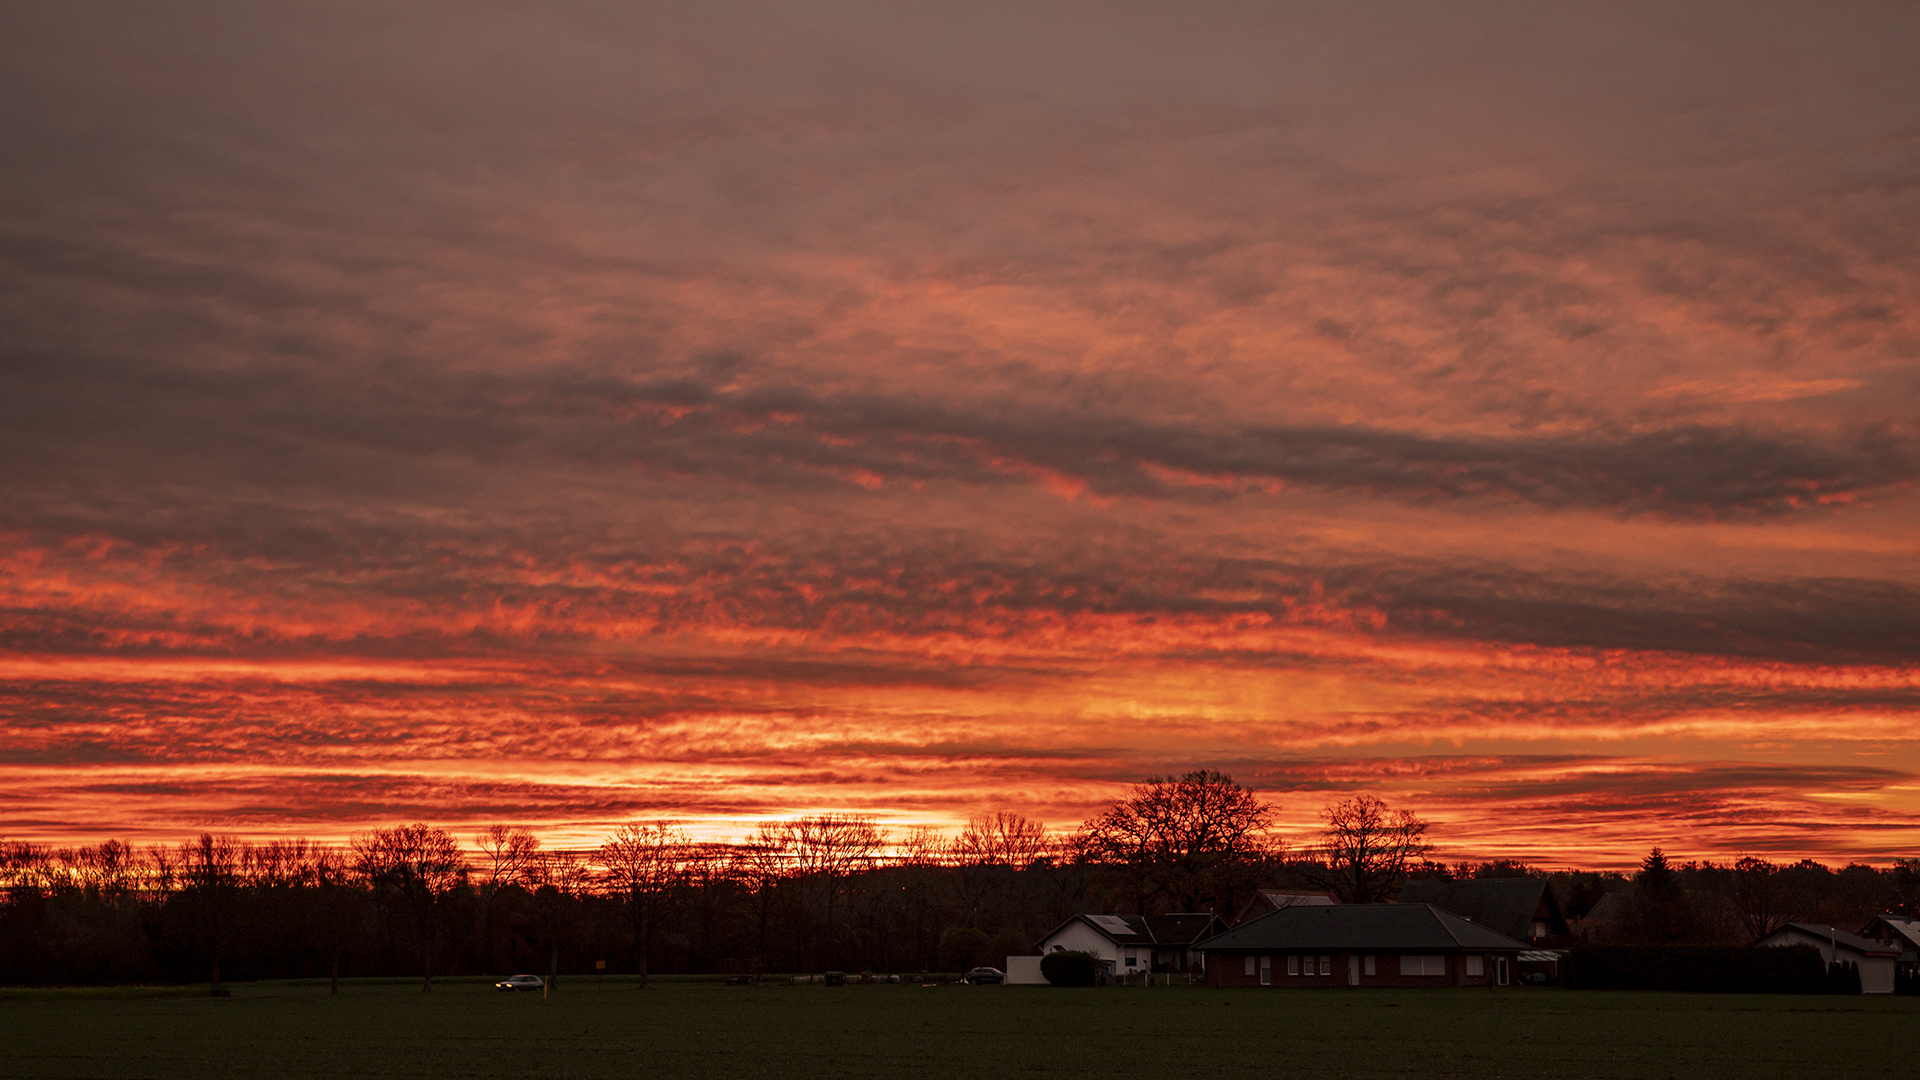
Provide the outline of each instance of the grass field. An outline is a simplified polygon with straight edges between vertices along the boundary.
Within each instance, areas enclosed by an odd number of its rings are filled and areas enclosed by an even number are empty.
[[[550,997],[500,994],[478,981],[444,981],[426,996],[412,982],[354,982],[330,998],[323,982],[236,985],[231,998],[218,1000],[185,990],[0,990],[0,1076],[73,1078],[378,1077],[679,1078],[1078,1077],[1605,1077],[1609,1078],[1914,1077],[1920,1034],[1920,999],[1677,995],[1556,991],[1224,991],[1197,989],[866,986],[730,988],[712,983],[596,984],[583,978]]]

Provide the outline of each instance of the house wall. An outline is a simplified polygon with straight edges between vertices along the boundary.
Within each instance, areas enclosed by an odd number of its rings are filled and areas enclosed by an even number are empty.
[[[1434,988],[1490,985],[1495,979],[1497,957],[1506,956],[1510,975],[1517,969],[1516,954],[1482,953],[1481,975],[1466,975],[1461,954],[1445,954],[1427,951],[1420,955],[1445,955],[1445,974],[1416,976],[1400,974],[1400,952],[1374,953],[1375,971],[1370,976],[1365,970],[1366,952],[1287,953],[1227,952],[1208,952],[1208,984],[1226,988],[1261,987],[1259,961],[1263,955],[1271,959],[1273,987],[1311,988],[1315,987]],[[1312,957],[1314,973],[1294,975],[1287,975],[1287,956]],[[1357,985],[1349,982],[1350,958],[1360,960]],[[1329,975],[1318,975],[1320,956],[1328,957]],[[1254,973],[1247,974],[1245,957],[1254,957]]]
[[[1087,952],[1106,961],[1116,974],[1124,974],[1130,970],[1145,970],[1148,950],[1121,946],[1083,922],[1076,920],[1041,942],[1041,953],[1062,949]],[[1130,969],[1125,960],[1131,955],[1136,964]]]

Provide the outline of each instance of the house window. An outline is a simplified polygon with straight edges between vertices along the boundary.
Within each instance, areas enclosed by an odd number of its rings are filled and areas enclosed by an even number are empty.
[[[1250,954],[1244,957],[1244,975],[1250,977],[1254,975],[1256,970],[1256,960],[1254,956]]]
[[[1400,959],[1400,975],[1405,976],[1445,976],[1445,956],[1420,956],[1402,955]]]
[[[1532,925],[1532,936],[1536,938],[1543,938],[1548,936],[1549,932],[1549,928],[1548,923],[1544,920],[1535,920]]]
[[[1289,955],[1287,959],[1286,973],[1291,976],[1296,976],[1300,974],[1299,956]]]
[[[1260,984],[1264,986],[1272,984],[1272,956],[1262,955],[1260,959]]]
[[[1464,975],[1468,977],[1482,977],[1484,973],[1483,956],[1476,954],[1464,956]]]
[[[1126,965],[1130,968],[1137,966],[1138,961],[1136,957],[1132,955],[1128,955],[1126,958]]]
[[[1376,975],[1376,957],[1372,955],[1366,955],[1363,960],[1363,969],[1364,975],[1371,977]]]
[[[1319,957],[1319,975],[1332,975],[1331,959],[1330,956],[1323,955]]]

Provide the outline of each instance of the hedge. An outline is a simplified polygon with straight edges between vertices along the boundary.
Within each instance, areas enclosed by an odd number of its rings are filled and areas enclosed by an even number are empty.
[[[1092,954],[1080,951],[1055,951],[1044,954],[1041,961],[1041,973],[1054,986],[1093,986],[1101,963]]]
[[[1818,950],[1808,944],[1783,947],[1619,946],[1580,946],[1573,949],[1562,964],[1562,984],[1571,988],[1590,989],[1813,994],[1844,992],[1845,972],[1830,973]],[[1851,993],[1859,993],[1857,971],[1853,976]]]

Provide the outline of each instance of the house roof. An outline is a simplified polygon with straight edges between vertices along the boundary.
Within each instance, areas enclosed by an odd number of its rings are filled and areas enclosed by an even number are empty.
[[[1492,878],[1463,880],[1415,879],[1407,881],[1399,896],[1400,903],[1424,903],[1431,904],[1512,937],[1524,939],[1531,936],[1534,917],[1544,900],[1555,917],[1559,915],[1559,906],[1553,898],[1546,880],[1541,878]],[[1561,925],[1551,928],[1550,933],[1566,934],[1567,930],[1562,919],[1556,919]]]
[[[1906,948],[1920,949],[1920,920],[1903,918],[1892,915],[1879,915],[1862,930],[1862,937],[1876,925],[1885,925],[1895,937],[1903,941]]]
[[[1765,941],[1793,930],[1818,939],[1828,939],[1836,945],[1863,955],[1882,956],[1897,956],[1898,950],[1879,942],[1842,931],[1828,925],[1794,922],[1789,922],[1759,940]]]
[[[1242,925],[1198,945],[1201,951],[1270,951],[1324,949],[1377,950],[1437,950],[1482,949],[1513,951],[1527,949],[1525,943],[1426,903],[1288,907]]]
[[[1259,917],[1272,911],[1291,906],[1308,905],[1332,905],[1340,902],[1337,896],[1329,892],[1310,892],[1258,889],[1234,916],[1230,925],[1238,925]]]
[[[1211,936],[1219,921],[1213,914],[1204,913],[1179,913],[1150,916],[1077,914],[1042,939],[1042,944],[1076,922],[1083,923],[1117,944],[1126,945],[1169,945],[1186,946]]]
[[[1331,892],[1318,891],[1314,892],[1275,890],[1258,890],[1255,899],[1276,909],[1292,906],[1325,906],[1336,905],[1341,901]]]

